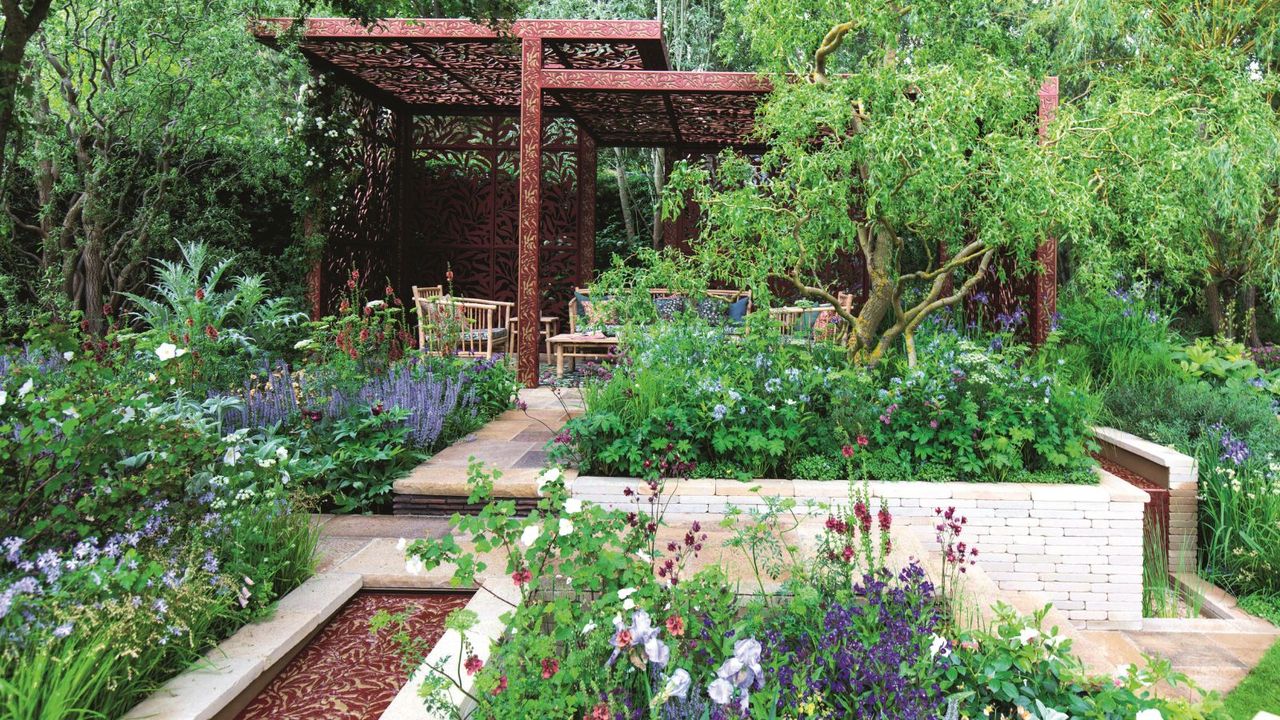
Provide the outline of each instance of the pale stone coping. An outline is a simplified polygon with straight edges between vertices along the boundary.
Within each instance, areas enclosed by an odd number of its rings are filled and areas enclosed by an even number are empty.
[[[244,626],[205,655],[201,662],[171,679],[125,715],[124,720],[160,719],[167,720],[206,720],[214,717],[266,672],[325,622],[363,586],[361,575],[352,573],[322,573],[314,576],[278,601],[270,618]]]
[[[1260,711],[1254,716],[1253,720],[1280,720],[1280,716],[1264,711]]]
[[[477,591],[465,607],[476,614],[479,622],[466,634],[475,655],[485,662],[489,660],[494,644],[504,633],[505,627],[500,618],[521,602],[521,593],[512,580],[503,575],[483,581],[483,588]],[[448,629],[381,716],[381,720],[451,720],[452,716],[429,712],[424,705],[420,692],[424,680],[432,671],[429,667],[444,660],[450,668],[457,666],[458,655],[462,650],[462,638],[456,631]],[[471,701],[463,691],[471,692],[475,677],[464,672],[457,679],[464,690],[454,687],[449,692],[450,703],[464,715],[470,708]]]
[[[1104,470],[1098,469],[1099,483],[1095,485],[1079,484],[936,482],[905,481],[899,482],[873,481],[868,483],[873,496],[891,499],[912,498],[1029,501],[1112,502],[1147,502],[1148,494]],[[701,498],[726,499],[730,502],[750,503],[751,496],[793,497],[799,501],[810,500],[830,502],[849,498],[849,482],[775,479],[756,479],[745,481],[733,479],[667,479],[663,497],[672,496],[695,503]],[[632,477],[584,476],[576,477],[572,484],[574,495],[601,496],[616,493],[620,501],[623,489],[629,487],[642,494],[646,491],[643,480]]]
[[[1172,448],[1114,428],[1100,426],[1093,428],[1095,437],[1117,447],[1135,454],[1164,467],[1172,469],[1188,469],[1194,466],[1195,459]]]

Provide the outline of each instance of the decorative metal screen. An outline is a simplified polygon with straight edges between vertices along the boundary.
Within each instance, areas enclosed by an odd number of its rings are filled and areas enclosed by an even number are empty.
[[[405,280],[410,285],[447,284],[446,272],[452,268],[455,294],[515,302],[517,286],[518,155],[519,123],[514,117],[492,116],[473,117],[421,116],[415,118],[410,172],[406,183],[406,235],[402,261]],[[570,120],[552,120],[544,128],[543,174],[540,269],[544,314],[564,314],[574,286],[590,274],[590,268],[584,268],[578,202],[578,132]]]

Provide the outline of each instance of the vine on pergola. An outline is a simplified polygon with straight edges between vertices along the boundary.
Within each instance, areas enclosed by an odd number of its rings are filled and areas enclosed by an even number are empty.
[[[809,79],[792,82],[779,79],[758,117],[758,130],[769,148],[756,165],[740,155],[725,154],[713,179],[705,169],[684,164],[674,175],[665,211],[673,217],[688,199],[699,204],[703,225],[692,261],[700,274],[729,283],[765,288],[771,280],[783,279],[806,298],[831,303],[853,330],[848,335],[848,351],[853,361],[874,365],[901,339],[911,363],[915,362],[914,334],[929,314],[956,304],[978,284],[999,253],[1023,271],[1034,269],[1034,250],[1048,235],[1066,230],[1086,195],[1059,183],[1059,163],[1052,146],[1041,147],[1035,130],[1039,79],[975,46],[951,46],[949,62],[917,63],[923,38],[902,45],[899,33],[862,33],[861,27],[889,27],[900,11],[886,4],[873,24],[854,20],[835,25],[822,41]],[[825,270],[848,254],[862,255],[871,279],[865,304],[851,312],[841,308],[824,280]],[[827,63],[849,35],[877,52],[863,52],[847,74],[827,75]]]

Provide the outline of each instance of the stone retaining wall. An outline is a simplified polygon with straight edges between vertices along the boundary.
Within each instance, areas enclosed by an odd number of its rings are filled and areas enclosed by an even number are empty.
[[[1170,490],[1170,518],[1169,525],[1170,569],[1176,572],[1194,572],[1196,565],[1197,540],[1198,467],[1195,459],[1171,448],[1113,428],[1097,427],[1094,431],[1103,455],[1152,482]]]
[[[872,495],[886,500],[897,521],[909,523],[929,548],[934,546],[934,508],[952,506],[968,518],[964,539],[979,548],[979,563],[1002,590],[1040,593],[1075,623],[1088,627],[1137,629],[1142,623],[1142,516],[1147,494],[1101,469],[1099,485],[1079,485],[882,482],[869,483]],[[698,479],[669,483],[667,513],[681,515],[723,514],[730,506],[763,506],[765,496],[796,497],[802,511],[824,515],[826,510],[808,503],[847,503],[849,487],[846,483],[793,480],[761,480],[749,481]],[[625,487],[637,488],[637,479],[581,476],[572,483],[573,495],[608,507],[632,508],[633,500],[622,495]]]

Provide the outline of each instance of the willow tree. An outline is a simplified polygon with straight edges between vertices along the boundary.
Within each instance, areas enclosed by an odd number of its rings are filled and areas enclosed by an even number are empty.
[[[775,89],[758,114],[757,131],[768,149],[756,163],[740,155],[724,155],[714,178],[703,168],[685,165],[678,172],[665,204],[668,215],[677,213],[687,197],[698,204],[703,222],[692,262],[707,276],[761,288],[780,279],[806,298],[833,303],[849,326],[848,351],[856,361],[874,365],[899,341],[914,363],[914,334],[928,315],[958,302],[975,287],[1000,254],[1023,271],[1034,270],[1034,249],[1051,234],[1065,232],[1083,194],[1062,184],[1054,146],[1042,147],[1037,139],[1038,78],[1033,72],[958,34],[912,32],[916,18],[885,4],[863,6],[822,36],[805,79],[775,78]],[[852,312],[838,308],[826,269],[848,255],[861,255],[870,279],[866,302]],[[828,72],[832,62],[839,62],[848,72]]]
[[[1229,0],[1203,5],[1185,0],[1089,0],[1049,16],[1061,37],[1078,39],[1059,48],[1061,60],[1083,100],[1070,110],[1076,130],[1064,138],[1063,152],[1075,181],[1088,184],[1096,199],[1073,256],[1084,279],[1112,283],[1114,273],[1142,272],[1164,281],[1202,309],[1213,332],[1231,335],[1243,331],[1257,341],[1256,311],[1259,289],[1268,295],[1273,309],[1280,306],[1280,122],[1277,112],[1277,39],[1280,35],[1280,7],[1268,0]]]

